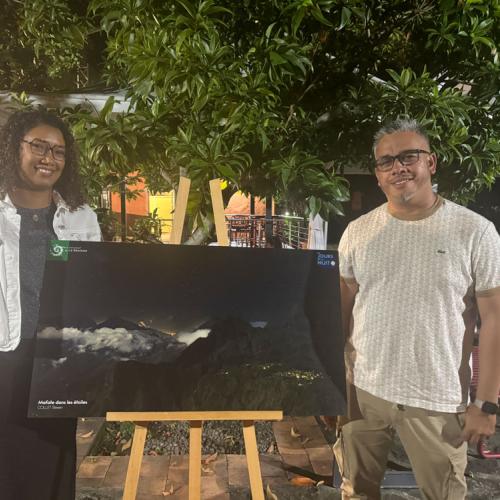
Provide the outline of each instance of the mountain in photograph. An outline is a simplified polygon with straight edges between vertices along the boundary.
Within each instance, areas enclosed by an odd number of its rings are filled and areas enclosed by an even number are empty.
[[[43,399],[58,400],[82,400],[88,402],[86,406],[65,407],[63,416],[104,416],[107,411],[255,410],[280,409],[291,415],[331,414],[339,413],[344,403],[342,383],[338,389],[318,359],[310,337],[308,321],[302,315],[291,313],[289,321],[280,324],[264,323],[250,323],[234,318],[216,319],[203,323],[196,331],[179,335],[169,334],[141,326],[120,318],[113,318],[85,331],[73,328],[57,329],[46,327],[38,335],[38,348],[35,368],[42,376],[36,378],[36,394]],[[36,412],[40,416],[58,416],[57,411],[49,408]]]

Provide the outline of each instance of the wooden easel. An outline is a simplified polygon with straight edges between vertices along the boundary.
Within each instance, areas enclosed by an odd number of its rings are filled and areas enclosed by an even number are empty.
[[[134,433],[123,496],[123,500],[135,500],[136,496],[145,443],[149,422],[156,421],[189,421],[190,427],[189,468],[189,500],[199,500],[201,488],[201,449],[202,423],[206,420],[241,420],[243,425],[243,431],[252,499],[257,500],[264,500],[264,496],[254,422],[258,420],[279,420],[283,418],[282,411],[216,411],[212,412],[107,412],[106,421],[132,421],[135,425]]]
[[[145,443],[149,422],[156,421],[189,421],[190,429],[189,464],[189,500],[199,500],[201,496],[201,450],[202,422],[208,420],[238,420],[242,421],[252,500],[264,500],[264,496],[254,422],[258,420],[280,420],[284,417],[282,411],[198,411],[196,412],[107,412],[106,421],[132,421],[135,426],[134,433],[122,500],[135,500],[137,491]],[[222,194],[219,179],[215,179],[209,182],[218,244],[222,246],[228,246],[229,242],[225,222]],[[180,245],[190,186],[190,179],[181,178],[176,199],[175,211],[170,243]]]

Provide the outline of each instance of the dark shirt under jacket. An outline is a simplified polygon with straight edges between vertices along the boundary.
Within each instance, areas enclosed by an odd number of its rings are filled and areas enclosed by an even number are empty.
[[[23,208],[18,207],[17,212],[21,216],[19,252],[20,296],[22,316],[21,329],[21,338],[26,339],[34,337],[38,319],[39,299],[42,283],[49,240],[56,238],[53,228],[53,219],[56,208],[53,203],[49,207],[38,209]]]

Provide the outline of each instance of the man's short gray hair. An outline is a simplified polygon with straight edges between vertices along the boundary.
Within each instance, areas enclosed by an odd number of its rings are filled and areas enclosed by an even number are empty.
[[[398,118],[379,129],[374,136],[373,147],[373,153],[375,156],[375,150],[378,145],[380,141],[384,136],[398,132],[413,132],[419,135],[426,140],[430,147],[430,142],[429,137],[427,133],[423,127],[415,119],[405,118]]]

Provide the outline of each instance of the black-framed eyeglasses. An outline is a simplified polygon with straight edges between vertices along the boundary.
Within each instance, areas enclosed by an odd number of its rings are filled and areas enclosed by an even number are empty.
[[[425,150],[419,149],[411,149],[402,151],[395,156],[389,155],[385,155],[376,160],[376,168],[380,171],[384,172],[392,169],[396,158],[403,166],[410,166],[418,162],[422,153],[427,154],[431,154],[431,152]]]
[[[65,146],[56,145],[52,146],[47,142],[41,139],[36,138],[30,141],[22,139],[21,141],[26,143],[30,145],[31,152],[36,156],[40,157],[44,157],[51,151],[53,158],[57,161],[64,161],[66,157]]]

